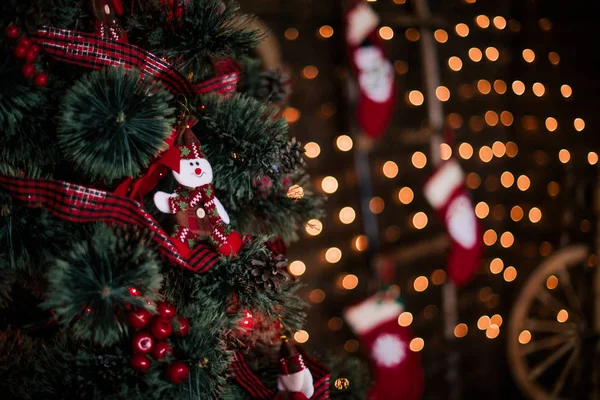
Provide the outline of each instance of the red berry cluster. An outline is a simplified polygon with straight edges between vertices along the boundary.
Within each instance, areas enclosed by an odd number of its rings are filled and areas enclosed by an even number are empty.
[[[131,360],[131,367],[138,371],[146,372],[150,369],[151,361],[147,356],[149,354],[156,361],[162,361],[167,357],[172,356],[173,352],[172,347],[166,340],[174,331],[172,320],[175,319],[180,327],[174,332],[178,336],[186,336],[190,330],[190,325],[187,319],[181,316],[177,316],[175,306],[161,301],[157,306],[158,315],[153,315],[147,310],[142,308],[137,310],[128,312],[128,322],[131,327],[139,331],[134,334],[132,343],[134,354]],[[172,361],[167,368],[167,376],[171,382],[178,384],[183,382],[188,378],[189,370],[188,366],[184,363],[180,361]]]
[[[17,43],[13,50],[13,53],[16,58],[25,62],[21,70],[23,76],[27,79],[33,79],[34,86],[41,87],[46,87],[48,84],[48,74],[43,72],[37,72],[35,67],[33,64],[38,58],[40,54],[40,47],[29,39],[28,39],[26,35],[21,36],[20,28],[11,23],[5,30],[5,34],[9,39],[16,40],[18,39]]]

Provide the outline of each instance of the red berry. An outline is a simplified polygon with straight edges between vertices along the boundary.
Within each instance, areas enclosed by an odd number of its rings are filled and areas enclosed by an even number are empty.
[[[127,315],[127,319],[130,326],[136,329],[140,329],[146,326],[151,320],[153,316],[149,311],[144,308],[133,311],[129,311]]]
[[[48,84],[48,76],[47,74],[42,72],[42,73],[37,74],[34,79],[34,85],[41,88],[42,87],[46,87]]]
[[[17,43],[18,46],[22,46],[26,48],[29,48],[31,45],[32,44],[30,40],[25,37],[21,37]]]
[[[173,327],[171,322],[169,318],[158,316],[153,321],[150,328],[153,336],[158,340],[163,340],[167,338],[171,335],[173,331]]]
[[[32,63],[37,60],[37,59],[39,56],[39,51],[34,51],[33,46],[28,49],[28,50],[25,58],[28,63]]]
[[[30,64],[25,64],[22,69],[22,74],[25,78],[29,79],[35,76],[36,74],[36,70],[34,65]]]
[[[159,315],[165,317],[172,318],[176,316],[176,309],[174,305],[164,302],[159,302],[157,305],[157,311]]]
[[[130,364],[132,368],[138,371],[142,372],[146,372],[150,369],[151,365],[151,360],[146,357],[145,355],[139,354],[134,354],[132,357]]]
[[[182,316],[178,316],[177,318],[176,316],[176,320],[179,325],[179,330],[178,328],[175,332],[177,336],[185,336],[189,333],[190,329],[190,325],[188,320]]]
[[[25,58],[27,53],[28,49],[27,47],[21,45],[17,45],[14,50],[14,56],[18,58]]]
[[[146,332],[139,332],[133,338],[132,345],[134,353],[148,354],[152,349],[154,344],[154,340],[150,334]]]
[[[172,356],[173,352],[172,348],[170,344],[166,342],[160,342],[156,343],[152,350],[151,354],[152,356],[155,360],[159,361],[163,359],[168,356]]]
[[[188,378],[189,374],[189,370],[188,366],[184,363],[179,361],[175,361],[168,366],[167,371],[167,375],[169,379],[172,383],[179,384],[183,382]]]
[[[19,29],[16,25],[12,24],[5,29],[5,34],[8,38],[13,39],[13,40],[18,38],[20,34],[20,30]]]

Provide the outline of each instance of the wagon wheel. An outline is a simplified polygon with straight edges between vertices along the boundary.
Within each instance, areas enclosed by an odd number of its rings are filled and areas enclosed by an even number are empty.
[[[598,301],[600,296],[600,274],[595,266],[595,257],[590,258],[588,247],[581,245],[572,245],[557,252],[535,269],[528,279],[517,298],[509,321],[508,344],[508,357],[514,377],[523,392],[534,400],[559,399],[590,399],[599,400],[600,365],[600,334]]]

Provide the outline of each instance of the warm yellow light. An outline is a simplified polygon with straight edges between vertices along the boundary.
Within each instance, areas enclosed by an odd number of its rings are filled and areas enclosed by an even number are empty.
[[[466,336],[468,332],[468,328],[466,324],[464,323],[459,323],[454,329],[454,333],[455,337],[460,338],[462,338]]]
[[[466,24],[462,23],[460,23],[455,26],[455,28],[456,34],[461,37],[465,37],[468,36],[469,32],[469,28]]]
[[[396,4],[402,5],[400,4],[405,4],[406,2],[406,0],[394,0],[392,1]]]
[[[485,54],[487,59],[493,62],[498,60],[499,58],[499,50],[494,47],[489,47],[485,49]]]
[[[425,228],[428,222],[428,218],[426,214],[423,212],[418,212],[416,213],[415,213],[412,219],[413,225],[416,229],[421,229]]]
[[[421,292],[425,291],[428,287],[429,283],[427,277],[423,276],[418,276],[415,280],[413,285],[416,292]]]
[[[490,82],[484,79],[480,79],[482,80],[478,80],[477,84],[477,88],[481,94],[489,94],[491,91],[491,86]]]
[[[481,219],[486,218],[489,214],[490,209],[487,203],[483,202],[480,202],[476,205],[475,210],[476,216]]]
[[[324,177],[321,183],[322,188],[325,193],[331,194],[336,192],[339,186],[338,182],[336,178],[331,176]]]
[[[312,303],[317,304],[322,303],[325,299],[326,295],[324,291],[320,289],[315,289],[311,291],[309,295],[309,299]]]
[[[314,158],[318,157],[321,151],[320,147],[317,143],[313,142],[308,142],[304,147],[305,151],[305,155],[310,158]]]
[[[299,34],[298,30],[295,28],[289,28],[285,31],[284,35],[287,40],[295,40],[298,38]]]
[[[473,115],[469,120],[469,128],[474,132],[479,132],[483,130],[485,126],[485,119],[482,117],[478,115]]]
[[[316,236],[320,234],[322,232],[323,226],[322,222],[316,219],[312,219],[307,222],[307,223],[305,227],[306,232],[310,235],[312,236]]]
[[[541,29],[545,31],[549,31],[551,29],[552,25],[552,23],[546,18],[541,18],[539,21],[539,25]]]
[[[515,268],[513,266],[509,266],[504,270],[503,277],[506,282],[511,282],[515,280],[517,276],[517,272]]]
[[[481,182],[481,178],[480,177],[477,173],[473,172],[467,174],[466,181],[467,186],[471,189],[476,189],[480,186]]]
[[[448,39],[448,35],[446,31],[442,29],[437,29],[434,33],[434,39],[440,43],[446,43]]]
[[[493,229],[489,229],[484,233],[483,238],[484,242],[487,246],[491,246],[495,244],[497,240],[497,234]]]
[[[517,205],[518,206],[513,206],[510,213],[511,217],[512,220],[516,222],[520,221],[523,218],[524,214],[523,208]]]
[[[559,194],[560,190],[560,187],[558,183],[553,181],[552,181],[548,184],[547,189],[548,193],[551,197],[555,197]]]
[[[506,143],[506,152],[507,156],[512,158],[516,156],[518,153],[518,148],[517,144],[511,141],[510,141]]]
[[[496,314],[490,318],[490,325],[495,325],[499,327],[502,325],[503,321],[503,320],[501,316],[502,315]]]
[[[477,48],[470,48],[468,52],[468,55],[471,60],[475,62],[479,62],[482,60],[483,54],[481,50]]]
[[[368,238],[364,235],[357,235],[353,240],[353,245],[354,249],[361,252],[366,250],[368,247]]]
[[[319,28],[319,35],[323,38],[329,38],[333,35],[334,31],[332,27],[328,25],[324,25]]]
[[[500,16],[497,16],[493,18],[493,23],[496,28],[500,30],[502,30],[506,28],[507,24],[506,20],[504,17]]]
[[[424,341],[422,338],[416,337],[411,340],[409,346],[410,350],[414,352],[420,352],[424,347]]]
[[[409,104],[416,106],[420,106],[422,105],[424,101],[424,97],[422,93],[418,90],[413,90],[409,92],[408,97]]]
[[[448,144],[444,143],[443,143],[441,144],[440,145],[440,156],[442,160],[449,160],[452,155],[452,149]]]
[[[444,86],[440,86],[436,88],[436,96],[440,101],[445,102],[449,100],[450,98],[450,92],[448,88]]]
[[[488,28],[490,25],[490,20],[487,16],[483,15],[480,15],[475,18],[475,20],[476,24],[481,28]]]
[[[536,117],[532,115],[525,115],[522,119],[522,124],[524,129],[530,131],[534,131],[538,129],[538,122]]]
[[[360,345],[358,341],[355,339],[348,339],[344,344],[344,350],[349,353],[352,353],[357,351]]]
[[[463,0],[464,2],[468,4],[472,4],[476,3],[476,0]]]
[[[459,155],[464,159],[469,159],[471,158],[473,154],[473,150],[472,146],[468,143],[462,143],[459,147]]]
[[[304,194],[304,190],[301,186],[297,185],[293,185],[288,189],[287,193],[287,197],[293,199],[299,199],[303,198]]]
[[[572,93],[572,89],[569,85],[565,84],[563,84],[560,89],[561,91],[561,93],[564,98],[568,98],[571,97]]]
[[[295,276],[300,276],[304,274],[306,270],[306,266],[304,262],[297,260],[292,262],[291,262],[288,267],[291,274]]]
[[[479,156],[481,160],[485,163],[489,162],[493,158],[493,154],[492,149],[488,146],[482,146],[479,151]]]
[[[518,177],[517,182],[517,186],[521,191],[525,191],[529,189],[531,183],[529,177],[525,175],[522,175]]]
[[[558,286],[559,281],[557,277],[553,275],[551,275],[547,278],[546,283],[546,287],[551,290],[556,289]]]
[[[432,273],[431,278],[431,282],[435,285],[443,285],[446,280],[447,275],[445,271],[442,269],[437,269]]]
[[[313,79],[317,77],[319,72],[318,69],[314,66],[309,65],[303,68],[302,73],[303,78],[308,79]]]
[[[549,58],[550,63],[554,65],[558,65],[560,61],[560,56],[555,52],[550,52],[548,56]]]
[[[514,176],[511,172],[507,171],[506,171],[501,174],[501,176],[500,180],[502,185],[506,188],[507,188],[511,187],[514,183]]]
[[[510,232],[507,231],[502,234],[500,238],[500,243],[502,247],[507,248],[511,247],[514,243],[515,239],[514,240],[514,235]]]
[[[569,317],[569,316],[568,312],[564,309],[563,309],[559,311],[556,318],[558,322],[563,323],[567,321]]]
[[[398,74],[402,75],[407,73],[409,69],[408,64],[404,61],[400,60],[396,60],[394,63],[394,68],[397,74]]]
[[[494,155],[495,156],[499,158],[503,157],[506,153],[506,147],[503,142],[497,141],[493,143],[492,148]]]
[[[455,71],[459,71],[461,70],[463,65],[462,61],[459,57],[455,56],[453,56],[448,59],[448,64],[451,70]]]
[[[575,118],[574,123],[574,127],[578,132],[582,131],[585,127],[585,122],[583,119],[579,118]]]
[[[418,30],[414,28],[408,28],[405,32],[405,36],[408,41],[415,42],[419,40],[420,38],[420,34]]]
[[[307,342],[309,338],[309,333],[304,330],[300,330],[294,333],[294,340],[298,343],[302,344]]]
[[[492,127],[497,125],[499,121],[499,117],[497,113],[491,110],[490,110],[485,113],[485,120],[488,125]]]
[[[329,319],[328,324],[327,323],[329,329],[333,331],[338,331],[342,328],[343,324],[343,320],[341,318],[337,317],[332,317],[334,318]]]
[[[594,165],[598,163],[599,159],[598,154],[594,152],[589,152],[587,157],[589,165]]]
[[[352,274],[347,274],[342,280],[342,286],[344,289],[349,290],[355,289],[358,285],[359,280],[358,280],[357,276]]]
[[[536,223],[540,221],[542,217],[542,213],[540,209],[536,207],[534,207],[530,209],[529,214],[529,218],[532,223]]]
[[[395,162],[391,161],[386,161],[383,166],[382,169],[384,176],[391,179],[396,177],[398,174],[398,170],[399,172],[398,166]]]
[[[413,316],[410,312],[404,311],[406,312],[402,312],[398,318],[398,324],[403,327],[407,327],[411,325],[413,321]]]
[[[499,258],[494,258],[490,263],[489,267],[490,271],[494,274],[498,274],[502,272],[504,268],[504,262]]]
[[[340,135],[336,140],[336,144],[337,148],[341,151],[346,152],[352,149],[353,145],[353,141],[352,138],[347,135]]]
[[[379,29],[379,33],[380,37],[384,40],[389,40],[393,38],[394,34],[394,32],[392,28],[388,26],[384,26]]]
[[[502,80],[495,80],[493,86],[495,91],[499,94],[503,94],[506,92],[507,88],[507,87],[506,83]]]
[[[569,151],[565,149],[561,149],[558,154],[559,161],[564,164],[568,163],[570,161],[571,157],[571,156]]]
[[[532,88],[533,92],[537,97],[541,97],[544,95],[545,91],[545,86],[541,83],[537,82],[533,84]]]
[[[339,217],[340,221],[344,224],[349,224],[353,222],[355,220],[356,214],[355,210],[351,207],[348,206],[341,209],[339,213]]]
[[[498,337],[500,331],[498,326],[494,324],[490,324],[489,328],[486,331],[486,337],[490,339],[494,339]]]
[[[462,125],[463,123],[463,119],[461,115],[457,113],[451,113],[446,117],[447,122],[451,127],[455,129],[459,129]]]
[[[535,53],[530,49],[525,49],[524,51],[523,49],[522,55],[524,60],[529,63],[533,62],[535,59]]]
[[[530,342],[532,337],[531,333],[527,330],[524,330],[519,334],[518,339],[519,343],[522,344],[526,344]]]
[[[342,256],[342,253],[340,249],[336,247],[332,247],[326,250],[325,257],[326,261],[330,263],[336,263],[340,261]]]
[[[556,119],[552,117],[548,117],[545,122],[546,129],[551,132],[554,132],[558,127],[558,123]]]
[[[323,117],[328,118],[334,115],[336,111],[336,105],[330,102],[328,102],[323,104],[320,107],[320,111],[323,116]]]
[[[370,200],[369,204],[369,208],[373,214],[379,214],[384,211],[385,205],[385,204],[384,200],[380,197],[375,197]]]
[[[512,87],[514,93],[518,95],[522,95],[525,91],[525,87],[524,83],[518,80],[517,80],[513,82]]]
[[[301,114],[299,110],[293,107],[286,107],[282,112],[282,116],[291,124],[297,122],[300,118]]]
[[[478,329],[483,330],[485,330],[489,328],[490,324],[490,319],[488,316],[484,315],[478,319],[477,325]]]
[[[413,201],[414,197],[414,194],[411,188],[407,187],[402,187],[398,192],[398,197],[399,201],[403,204],[409,204]]]
[[[427,158],[424,153],[418,151],[414,153],[413,154],[411,158],[412,163],[416,168],[420,169],[424,168],[427,162]]]
[[[506,126],[511,126],[514,120],[514,118],[511,112],[507,111],[503,111],[500,116],[502,124]]]

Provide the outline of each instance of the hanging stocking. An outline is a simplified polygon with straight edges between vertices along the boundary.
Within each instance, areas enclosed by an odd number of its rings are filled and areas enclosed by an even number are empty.
[[[376,139],[383,135],[389,123],[394,111],[396,93],[393,67],[384,52],[381,39],[378,35],[379,18],[371,8],[363,0],[353,2],[346,15],[346,38],[351,66],[358,81],[359,95],[356,106],[356,114],[357,122],[367,136]]]
[[[291,345],[287,339],[284,339],[280,351],[280,373],[278,376],[278,389],[280,392],[278,399],[292,398],[297,399],[303,398],[307,399],[311,398],[314,393],[313,378],[311,372],[305,365],[303,357],[294,346]]]
[[[404,310],[403,306],[395,295],[390,295],[383,293],[379,293],[344,311],[344,316],[348,324],[358,337],[362,346],[368,353],[373,365],[374,375],[374,382],[369,392],[368,400],[389,400],[393,399],[406,400],[416,400],[420,398],[423,391],[423,372],[418,354],[409,350],[409,344],[413,337],[411,330],[398,324],[398,317]]]
[[[438,213],[445,225],[451,239],[452,245],[447,265],[448,275],[455,284],[462,285],[470,281],[477,271],[481,258],[483,248],[481,227],[476,218],[473,206],[464,186],[464,175],[460,166],[456,160],[450,160],[441,165],[428,180],[424,187],[424,194],[430,204]]]

